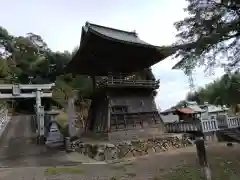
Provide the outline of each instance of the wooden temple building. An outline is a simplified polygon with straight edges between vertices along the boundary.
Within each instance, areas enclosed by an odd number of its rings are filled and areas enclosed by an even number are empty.
[[[150,67],[160,61],[173,54],[174,50],[169,47],[157,47],[140,40],[136,32],[129,32],[93,24],[87,22],[82,28],[80,46],[76,54],[67,66],[67,71],[74,74],[79,74],[91,76],[93,84],[93,94],[87,122],[86,127],[86,131],[97,132],[109,132],[120,131],[128,129],[142,129],[152,127],[159,127],[163,125],[154,100],[155,90],[159,88],[159,81],[156,81],[151,71]]]

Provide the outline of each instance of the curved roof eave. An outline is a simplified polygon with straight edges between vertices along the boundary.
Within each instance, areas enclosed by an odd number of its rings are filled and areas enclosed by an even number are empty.
[[[112,37],[106,35],[102,33],[97,31],[98,30],[94,30],[92,27],[89,27],[88,30],[90,32],[105,39],[121,43],[125,43],[126,44],[140,46],[148,48],[156,49],[157,51],[158,46],[155,46],[147,43],[141,40],[137,37],[135,38],[142,42],[143,43],[130,41],[123,40],[119,38],[119,39]]]

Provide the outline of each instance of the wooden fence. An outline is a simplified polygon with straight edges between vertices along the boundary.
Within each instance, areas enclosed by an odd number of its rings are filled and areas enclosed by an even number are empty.
[[[169,123],[165,124],[165,128],[166,132],[173,133],[187,132],[194,131],[201,131],[205,133],[206,132],[213,132],[218,131],[223,129],[227,129],[236,128],[240,127],[240,116],[230,117],[227,116],[223,119],[218,120],[216,116],[212,116],[214,117],[210,117],[207,119],[202,119],[201,121],[189,122],[181,122]]]

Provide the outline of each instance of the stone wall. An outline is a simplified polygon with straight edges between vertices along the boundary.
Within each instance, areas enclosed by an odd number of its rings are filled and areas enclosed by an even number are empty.
[[[161,152],[171,150],[169,149],[174,149],[184,147],[191,145],[192,145],[190,141],[187,139],[181,137],[181,138],[174,136],[175,137],[159,138],[153,138],[145,140],[133,140],[125,141],[114,143],[105,142],[101,143],[87,143],[79,142],[72,143],[72,146],[70,147],[71,151],[75,151],[83,154],[89,156],[89,157],[99,161],[108,161],[120,159],[146,155],[148,154]]]
[[[148,139],[153,137],[160,136],[163,134],[164,130],[161,126],[157,124],[158,125],[151,125],[156,127],[151,127],[139,128],[139,127],[134,129],[130,129],[117,131],[113,131],[109,133],[108,132],[108,137],[109,141],[113,142],[118,141],[126,141],[134,139]]]

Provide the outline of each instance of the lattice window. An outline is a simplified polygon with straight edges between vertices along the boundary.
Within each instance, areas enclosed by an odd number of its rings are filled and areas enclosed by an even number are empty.
[[[115,113],[123,113],[127,112],[127,107],[125,106],[113,106],[112,108],[112,112]]]

